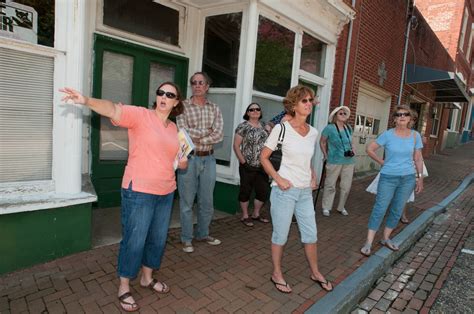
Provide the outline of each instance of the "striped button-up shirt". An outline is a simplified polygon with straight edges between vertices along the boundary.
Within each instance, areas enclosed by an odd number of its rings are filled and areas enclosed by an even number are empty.
[[[213,144],[223,141],[223,120],[221,111],[217,105],[208,101],[203,105],[194,104],[191,98],[183,101],[184,107],[184,112],[180,115],[178,115],[176,120],[179,129],[185,129],[191,138],[200,140],[195,145],[195,151],[209,151],[213,148]]]

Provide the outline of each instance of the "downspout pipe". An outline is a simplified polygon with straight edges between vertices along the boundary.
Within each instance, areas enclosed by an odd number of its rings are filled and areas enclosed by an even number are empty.
[[[351,20],[349,26],[348,40],[346,48],[345,65],[344,63],[343,78],[341,91],[340,102],[340,106],[344,106],[344,101],[347,81],[348,71],[350,56],[352,37],[353,27],[353,20]],[[356,0],[352,0],[352,7],[355,8]]]
[[[403,89],[405,78],[406,61],[407,57],[407,53],[409,41],[409,35],[411,27],[414,8],[415,6],[415,0],[407,0],[407,11],[406,16],[408,17],[408,21],[406,30],[405,35],[405,42],[403,58],[401,77],[400,82],[400,86],[398,98],[397,105],[400,105],[401,103],[403,93]],[[412,12],[409,12],[411,2],[412,4]]]

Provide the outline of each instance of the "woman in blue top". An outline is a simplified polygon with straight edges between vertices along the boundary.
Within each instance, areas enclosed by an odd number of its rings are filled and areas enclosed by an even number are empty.
[[[390,208],[385,227],[381,244],[395,251],[399,249],[397,245],[390,240],[390,235],[400,219],[403,209],[410,195],[414,188],[416,193],[420,193],[423,189],[423,178],[421,175],[423,171],[423,163],[421,151],[423,146],[420,134],[411,128],[415,119],[415,114],[408,106],[402,105],[395,108],[393,116],[395,124],[395,128],[390,129],[382,133],[375,142],[370,143],[367,148],[367,152],[370,157],[382,166],[378,186],[378,191],[373,209],[369,219],[367,239],[366,244],[361,248],[361,253],[367,256],[371,254],[371,247],[376,233],[385,215],[387,209],[390,204]],[[382,159],[376,155],[376,150],[381,147],[385,148],[385,159]]]
[[[337,208],[338,212],[345,216],[348,215],[345,204],[351,188],[355,161],[354,155],[355,155],[352,144],[352,130],[347,123],[350,115],[350,109],[346,106],[340,106],[333,110],[329,116],[330,123],[323,129],[320,141],[320,147],[326,160],[326,177],[324,183],[324,189],[322,203],[323,216],[329,216],[332,208],[336,191],[336,182],[340,176],[340,187],[339,200]]]

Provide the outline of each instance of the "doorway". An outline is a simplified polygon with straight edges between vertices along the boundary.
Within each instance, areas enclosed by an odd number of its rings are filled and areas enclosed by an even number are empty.
[[[180,87],[184,98],[186,95],[188,59],[104,36],[95,34],[94,51],[93,97],[107,99],[115,102],[151,108],[156,96],[156,87],[164,81],[172,81]],[[97,194],[98,200],[93,211],[92,224],[92,241],[94,247],[115,243],[121,240],[120,205],[120,194],[122,178],[128,157],[128,135],[126,129],[113,126],[110,120],[93,113],[91,119],[91,179]]]
[[[94,49],[95,56],[93,84],[93,97],[107,99],[118,102],[151,108],[154,100],[156,87],[164,81],[173,81],[180,87],[184,98],[185,97],[187,82],[188,59],[100,35],[96,35]],[[91,120],[91,153],[92,159],[91,178],[98,197],[97,206],[101,208],[120,206],[120,190],[122,178],[128,156],[128,137],[126,129],[113,126],[110,120],[93,113]]]
[[[355,172],[359,174],[381,169],[380,166],[367,155],[366,150],[367,145],[376,139],[378,135],[385,131],[388,125],[388,120],[390,108],[390,96],[384,91],[380,91],[369,85],[361,83],[358,96],[356,116],[354,132],[354,147],[356,151],[356,157]],[[383,156],[383,150],[378,150],[377,154],[381,157]]]

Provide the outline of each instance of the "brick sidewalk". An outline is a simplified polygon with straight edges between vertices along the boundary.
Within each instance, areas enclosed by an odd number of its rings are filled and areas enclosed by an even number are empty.
[[[437,297],[461,250],[465,239],[469,235],[474,223],[474,185],[471,185],[459,198],[449,205],[446,212],[437,217],[425,235],[382,277],[377,282],[374,288],[354,313],[409,313],[428,313]]]
[[[137,281],[133,281],[132,292],[141,307],[141,313],[197,312],[201,313],[260,312],[303,312],[326,293],[309,279],[309,268],[306,263],[302,246],[299,242],[296,225],[292,226],[283,261],[283,267],[287,281],[291,284],[294,292],[289,295],[279,293],[269,280],[272,269],[270,251],[271,225],[256,224],[253,228],[244,227],[236,216],[215,221],[212,225],[212,234],[224,242],[221,246],[213,247],[197,243],[193,254],[182,253],[179,241],[179,229],[171,230],[162,268],[156,275],[160,280],[165,280],[171,287],[171,294],[157,296],[147,289],[140,288]],[[116,296],[117,291],[116,264],[118,245],[112,245],[77,254],[0,277],[0,313],[37,312],[61,313],[65,312],[110,313],[119,312],[120,308]],[[365,241],[367,222],[375,197],[364,190],[373,177],[355,180],[347,205],[349,213],[347,217],[334,213],[328,219],[320,214],[320,200],[317,208],[319,264],[322,272],[337,285],[366,260],[358,251]],[[466,175],[474,171],[474,142],[433,157],[426,161],[430,176],[425,183],[425,192],[410,206],[412,218],[440,201],[455,189]],[[400,225],[394,232],[399,232],[404,226]]]

